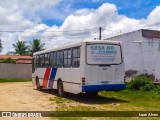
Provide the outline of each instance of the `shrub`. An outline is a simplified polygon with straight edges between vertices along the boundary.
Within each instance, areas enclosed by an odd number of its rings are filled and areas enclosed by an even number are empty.
[[[160,86],[157,86],[153,91],[152,89],[153,98],[156,98],[160,99]]]
[[[155,76],[152,74],[144,74],[144,75],[153,81],[155,81]]]
[[[9,57],[10,58],[6,58],[2,60],[2,63],[14,63],[14,65],[17,61]]]
[[[141,75],[137,76],[129,82],[128,87],[126,87],[130,90],[137,91],[150,91],[154,89],[155,87],[155,86],[152,81],[148,76],[144,75]]]

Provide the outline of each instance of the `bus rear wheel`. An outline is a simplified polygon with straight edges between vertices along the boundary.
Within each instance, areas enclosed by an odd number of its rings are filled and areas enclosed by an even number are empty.
[[[38,91],[41,91],[42,90],[42,86],[40,86],[40,83],[38,77],[36,80],[36,86]]]
[[[86,92],[86,95],[90,97],[97,97],[98,96],[98,92]]]
[[[58,95],[61,97],[66,97],[67,95],[68,94],[64,91],[63,86],[63,85],[62,81],[59,81],[58,84],[57,89],[58,87]]]

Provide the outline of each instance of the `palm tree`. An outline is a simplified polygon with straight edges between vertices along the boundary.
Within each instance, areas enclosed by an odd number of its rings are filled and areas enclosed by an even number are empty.
[[[15,54],[24,55],[26,55],[28,53],[27,49],[28,51],[28,46],[26,45],[26,41],[20,41],[18,40],[15,45],[14,43],[13,46],[15,49]]]
[[[30,47],[31,50],[29,50],[33,53],[39,51],[44,50],[44,47],[45,43],[41,43],[40,39],[33,39],[32,43],[31,41],[29,41],[31,46]]]
[[[2,51],[2,47],[1,38],[0,41],[0,53]]]

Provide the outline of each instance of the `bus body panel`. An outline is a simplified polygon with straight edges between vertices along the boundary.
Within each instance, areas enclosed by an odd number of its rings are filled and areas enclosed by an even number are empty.
[[[82,67],[84,72],[82,72],[83,76],[85,77],[86,83],[86,84],[82,86],[82,92],[88,92],[92,91],[96,92],[104,90],[108,91],[109,90],[122,90],[126,88],[126,85],[124,83],[125,67],[124,69],[123,53],[122,56],[122,62],[120,64],[116,65],[93,65],[87,64],[86,60],[82,65],[84,66]],[[87,43],[84,45],[87,46]],[[88,43],[91,44],[93,43]],[[86,48],[85,50],[87,50]],[[84,55],[83,57],[85,57]]]
[[[33,74],[32,75],[32,79],[33,83],[37,84],[36,83],[36,78],[37,76],[40,83],[41,87],[42,86],[43,80],[45,74],[46,68],[37,68]]]
[[[124,83],[124,71],[122,70],[123,66],[123,65],[119,66],[115,66],[111,68],[112,67],[98,67],[96,66],[92,67],[94,66],[87,67],[86,71],[90,71],[89,70],[91,71],[87,73],[89,74],[86,74],[86,83],[83,87],[82,85],[82,92],[98,91],[107,90],[105,91],[112,90],[114,91],[118,90],[122,90],[126,88],[126,85]],[[105,69],[104,71],[102,70]]]
[[[56,75],[54,80],[53,79],[51,80],[50,78],[52,70],[52,69],[56,69],[55,68],[51,68],[51,70],[47,81],[47,85],[42,84],[44,83],[44,78],[46,71],[47,68],[38,68],[34,74],[32,74],[32,80],[34,84],[36,84],[35,79],[35,78],[37,75],[41,86],[49,88],[52,88],[57,89],[57,81],[58,79],[62,80],[64,88],[64,91],[69,92],[74,91],[72,92],[76,94],[82,91],[81,88],[80,73],[79,75],[80,71],[80,68],[57,68],[57,70]],[[53,82],[52,86],[49,86],[50,81],[53,81]],[[65,76],[64,74],[65,72]]]

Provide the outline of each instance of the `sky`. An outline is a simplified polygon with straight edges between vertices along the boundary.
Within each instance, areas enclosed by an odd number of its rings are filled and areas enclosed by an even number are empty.
[[[160,30],[160,0],[98,0],[24,0],[26,1],[18,0],[0,0],[0,13],[1,17],[0,22],[0,38],[2,42],[3,48],[1,54],[6,54],[7,52],[14,51],[12,44],[14,44],[19,40],[30,42],[34,39],[39,39],[46,44],[45,47],[47,49],[58,47],[63,45],[81,41],[89,39],[89,40],[93,40],[98,38],[99,33],[99,27],[102,27],[102,39],[133,31],[140,29],[149,29]]]

